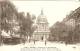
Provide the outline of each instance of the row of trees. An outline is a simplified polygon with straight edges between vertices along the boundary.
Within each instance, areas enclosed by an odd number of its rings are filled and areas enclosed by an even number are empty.
[[[68,15],[67,15],[65,19],[62,20],[65,20],[61,22],[57,22],[50,28],[51,32],[49,39],[51,41],[62,41],[68,43],[79,43],[80,41],[80,7],[78,8],[73,11]],[[69,20],[74,19],[71,21]],[[69,23],[69,21],[70,21],[70,22]],[[68,22],[68,23],[67,24],[67,22]],[[70,24],[70,25],[69,26],[69,24]]]
[[[30,13],[27,13],[26,16],[21,12],[18,12],[14,5],[14,4],[9,1],[0,1],[0,39],[1,43],[3,39],[2,37],[2,33],[3,31],[7,33],[11,32],[10,33],[10,36],[13,37],[13,35],[20,35],[20,37],[25,37],[26,39],[26,35],[27,36],[31,37],[34,30],[33,24],[35,19],[35,16],[34,15],[30,15]]]

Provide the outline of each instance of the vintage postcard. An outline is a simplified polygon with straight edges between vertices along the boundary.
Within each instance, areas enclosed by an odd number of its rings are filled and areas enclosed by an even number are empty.
[[[0,0],[0,51],[80,51],[80,0]]]

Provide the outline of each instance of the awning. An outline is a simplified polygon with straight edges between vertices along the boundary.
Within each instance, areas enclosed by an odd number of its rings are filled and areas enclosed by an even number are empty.
[[[4,31],[3,30],[1,34],[3,37],[6,37],[10,38],[11,36],[7,33]]]

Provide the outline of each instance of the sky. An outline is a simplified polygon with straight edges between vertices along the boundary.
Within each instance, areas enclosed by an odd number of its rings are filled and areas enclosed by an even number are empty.
[[[49,26],[51,26],[58,21],[62,21],[66,16],[67,15],[72,11],[79,7],[80,6],[80,2],[74,1],[22,1],[18,0],[20,1],[16,0],[18,1],[15,0],[13,1],[11,1],[16,7],[19,12],[25,12],[26,15],[28,11],[29,12],[31,13],[29,14],[32,14],[36,16],[37,18],[40,14],[42,9],[43,9],[44,14],[46,17],[49,23]]]

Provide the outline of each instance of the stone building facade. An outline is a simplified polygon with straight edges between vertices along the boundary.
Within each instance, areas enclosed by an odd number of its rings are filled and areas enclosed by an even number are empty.
[[[49,36],[50,32],[48,24],[47,17],[45,15],[44,17],[43,10],[41,10],[41,14],[37,17],[36,24],[36,29],[33,34],[33,39],[36,40],[47,40]]]

